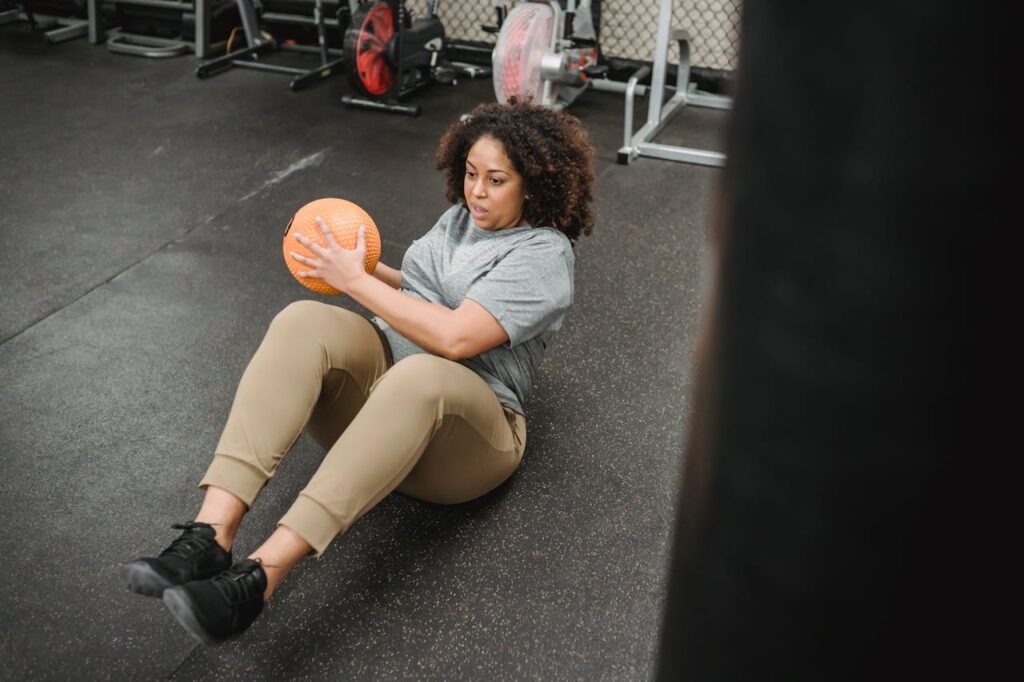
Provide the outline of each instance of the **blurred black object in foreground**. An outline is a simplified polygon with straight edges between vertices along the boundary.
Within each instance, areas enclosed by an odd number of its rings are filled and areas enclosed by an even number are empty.
[[[1010,234],[1022,227],[1008,190],[1011,153],[1011,77],[1009,21],[987,2],[810,3],[790,1],[746,2],[728,163],[715,235],[718,270],[702,337],[697,402],[688,450],[658,671],[662,681],[924,679],[933,674],[980,673],[997,653],[1000,625],[985,614],[1004,610],[998,580],[1019,530],[1000,537],[991,531],[1002,521],[989,504],[1002,498],[1009,458],[1018,458],[1021,445],[1001,439],[1020,421],[997,388],[1009,382],[1010,341],[995,334]],[[987,59],[981,69],[967,57]]]

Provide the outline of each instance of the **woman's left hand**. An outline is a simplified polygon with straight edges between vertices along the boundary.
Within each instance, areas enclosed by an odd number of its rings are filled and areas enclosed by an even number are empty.
[[[359,227],[355,249],[347,249],[339,245],[327,225],[320,216],[316,216],[315,221],[326,237],[326,248],[300,234],[295,233],[295,238],[314,253],[315,257],[303,256],[293,251],[291,255],[295,260],[309,266],[309,270],[297,273],[301,277],[317,277],[322,279],[328,284],[342,292],[346,292],[351,284],[366,273],[365,267],[366,247],[365,226]]]

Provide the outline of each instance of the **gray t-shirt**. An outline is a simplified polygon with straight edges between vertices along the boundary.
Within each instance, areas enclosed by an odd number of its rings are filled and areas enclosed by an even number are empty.
[[[526,226],[490,231],[477,227],[465,207],[458,203],[445,212],[431,230],[410,245],[402,261],[402,292],[455,310],[466,297],[476,301],[495,317],[509,336],[508,342],[460,362],[481,376],[493,390],[502,404],[521,414],[550,339],[561,327],[573,299],[575,258],[570,240],[559,230]],[[427,352],[410,341],[378,317],[373,320],[388,338],[395,363],[411,354]]]

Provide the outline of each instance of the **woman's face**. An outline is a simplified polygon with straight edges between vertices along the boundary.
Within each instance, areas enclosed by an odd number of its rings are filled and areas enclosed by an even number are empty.
[[[501,143],[492,137],[481,137],[471,147],[467,157],[464,181],[464,196],[474,222],[478,227],[488,230],[500,230],[522,224],[523,206],[525,199],[522,177],[513,167]]]

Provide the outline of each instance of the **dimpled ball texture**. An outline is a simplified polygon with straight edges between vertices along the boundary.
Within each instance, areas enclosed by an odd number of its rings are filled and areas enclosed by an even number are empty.
[[[374,221],[361,207],[349,201],[336,198],[323,198],[310,202],[298,210],[286,229],[283,241],[283,253],[287,267],[296,280],[309,289],[319,294],[337,294],[342,293],[318,277],[299,277],[297,273],[309,270],[310,266],[295,260],[290,256],[291,252],[310,257],[316,257],[314,253],[295,238],[295,234],[301,234],[322,246],[326,246],[326,237],[314,219],[319,215],[329,227],[336,241],[341,247],[349,249],[355,248],[359,226],[366,225],[366,253],[365,266],[367,273],[373,273],[381,252],[380,236]]]

